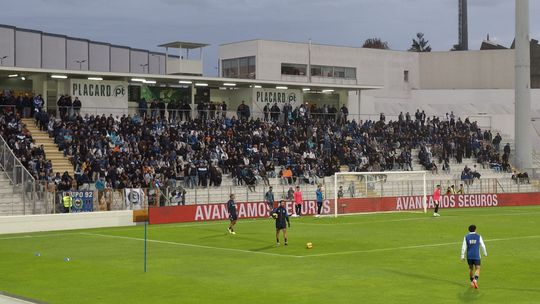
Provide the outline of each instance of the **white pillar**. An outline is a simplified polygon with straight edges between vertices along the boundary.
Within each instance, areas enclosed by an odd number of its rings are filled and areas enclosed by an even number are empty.
[[[168,62],[168,47],[164,48],[166,49],[165,56],[165,73],[167,76],[168,72],[167,68]]]
[[[191,118],[194,119],[196,118],[197,112],[195,103],[196,87],[194,84],[191,84]]]
[[[530,86],[530,51],[529,28],[529,0],[515,0],[515,32],[516,30],[515,39],[515,159],[514,164],[520,168],[526,170],[531,168],[532,164],[532,149],[531,136],[532,132],[531,117],[530,113],[531,109]]]

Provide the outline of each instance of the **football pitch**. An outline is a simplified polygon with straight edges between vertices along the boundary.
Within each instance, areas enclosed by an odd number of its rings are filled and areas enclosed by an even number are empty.
[[[10,235],[0,235],[0,291],[48,303],[471,303],[538,303],[540,299],[540,206],[441,210],[441,217],[435,218],[423,213],[389,213],[317,218],[312,217],[292,218],[288,246],[275,246],[274,220],[268,219],[239,219],[234,236],[227,233],[228,222],[215,222],[157,225],[148,225],[147,270],[144,274],[144,226]],[[470,288],[466,262],[460,260],[461,245],[469,224],[476,224],[486,244],[488,257],[482,259],[482,269],[477,290]],[[305,249],[306,242],[313,242],[313,249]]]

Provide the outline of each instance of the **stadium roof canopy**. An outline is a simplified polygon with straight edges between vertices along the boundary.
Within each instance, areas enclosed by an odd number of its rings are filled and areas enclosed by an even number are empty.
[[[89,77],[99,77],[105,80],[117,80],[126,81],[134,84],[138,83],[136,79],[143,79],[147,81],[156,81],[151,85],[158,86],[177,86],[196,85],[202,83],[214,88],[226,87],[232,84],[237,88],[245,88],[257,86],[264,88],[286,87],[290,89],[300,89],[309,88],[313,90],[320,90],[331,89],[351,91],[371,89],[380,89],[384,87],[380,85],[358,84],[349,84],[309,83],[303,82],[250,79],[229,78],[196,76],[188,75],[166,75],[160,74],[138,73],[105,72],[93,71],[65,70],[34,68],[12,67],[0,66],[0,77],[7,77],[11,74],[17,74],[19,77],[24,76],[30,79],[36,75],[45,75],[49,77],[53,75],[64,75],[68,78],[81,79]]]
[[[205,47],[209,45],[209,44],[180,41],[174,41],[172,42],[165,43],[163,44],[157,46],[159,47],[174,48],[187,49],[195,49]]]

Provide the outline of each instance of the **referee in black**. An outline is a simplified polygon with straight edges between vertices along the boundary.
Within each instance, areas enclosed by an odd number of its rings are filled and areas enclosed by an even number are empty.
[[[285,207],[285,200],[281,200],[280,202],[280,206],[272,211],[272,215],[273,215],[276,221],[276,238],[278,247],[280,245],[280,241],[279,234],[280,230],[283,231],[284,241],[284,245],[287,246],[287,225],[290,229],[290,225],[289,216]]]
[[[238,217],[236,207],[235,196],[234,194],[230,194],[230,199],[227,203],[227,207],[229,215],[230,224],[228,228],[228,232],[233,235],[237,233],[234,230],[234,225],[236,224]]]

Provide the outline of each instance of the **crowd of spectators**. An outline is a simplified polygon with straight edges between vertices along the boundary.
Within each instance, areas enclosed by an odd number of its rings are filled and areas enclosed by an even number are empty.
[[[498,170],[509,170],[510,146],[505,146],[500,156],[500,134],[493,137],[490,131],[482,132],[475,122],[455,117],[453,113],[442,117],[428,117],[418,110],[414,115],[400,113],[397,119],[388,121],[382,112],[378,120],[357,121],[348,119],[348,108],[322,107],[301,105],[295,108],[286,103],[278,113],[277,107],[266,105],[263,118],[254,120],[248,106],[243,103],[237,109],[238,118],[225,115],[226,107],[216,103],[215,113],[207,112],[208,104],[192,119],[189,104],[163,105],[158,99],[145,108],[140,103],[137,115],[132,116],[80,115],[80,100],[76,103],[67,96],[62,96],[57,104],[67,108],[58,118],[41,110],[43,105],[41,97],[22,97],[42,130],[47,131],[75,167],[75,177],[52,173],[50,162],[46,161],[42,147],[35,146],[18,119],[28,114],[24,106],[18,109],[15,97],[2,95],[0,102],[16,106],[5,108],[0,121],[3,134],[22,162],[40,180],[61,180],[78,186],[102,179],[112,188],[148,187],[182,185],[188,188],[220,186],[224,174],[229,174],[237,185],[247,185],[253,192],[257,183],[269,184],[268,178],[279,177],[283,184],[309,183],[316,184],[321,177],[332,175],[344,166],[350,171],[371,171],[412,170],[412,159],[416,156],[425,169],[437,174],[441,165],[444,172],[448,172],[450,159],[454,158],[458,164],[465,158],[475,157],[483,168],[489,167]],[[466,167],[461,178],[468,183],[480,175]],[[414,148],[419,150],[418,155],[411,155]]]
[[[292,110],[290,115],[280,115],[278,119],[253,119],[217,116],[213,119],[171,120],[167,117],[145,113],[133,116],[125,115],[121,117],[85,115],[63,120],[50,117],[37,117],[43,130],[47,130],[74,165],[78,185],[93,182],[102,176],[113,188],[136,187],[151,187],[157,184],[174,186],[181,180],[187,188],[199,187],[220,186],[224,174],[230,174],[236,184],[249,186],[253,191],[255,184],[262,181],[267,185],[269,177],[279,177],[284,184],[307,183],[316,184],[321,177],[332,175],[346,165],[350,171],[369,171],[412,170],[412,149],[419,148],[419,161],[429,170],[438,174],[437,162],[447,164],[453,156],[458,163],[465,157],[488,155],[496,158],[495,149],[474,122],[453,118],[427,117],[419,111],[413,116],[400,114],[397,120],[387,122],[383,114],[378,121],[367,120],[358,122],[346,120],[344,114],[331,117],[320,115],[311,115],[311,109],[301,110],[302,106]]]

